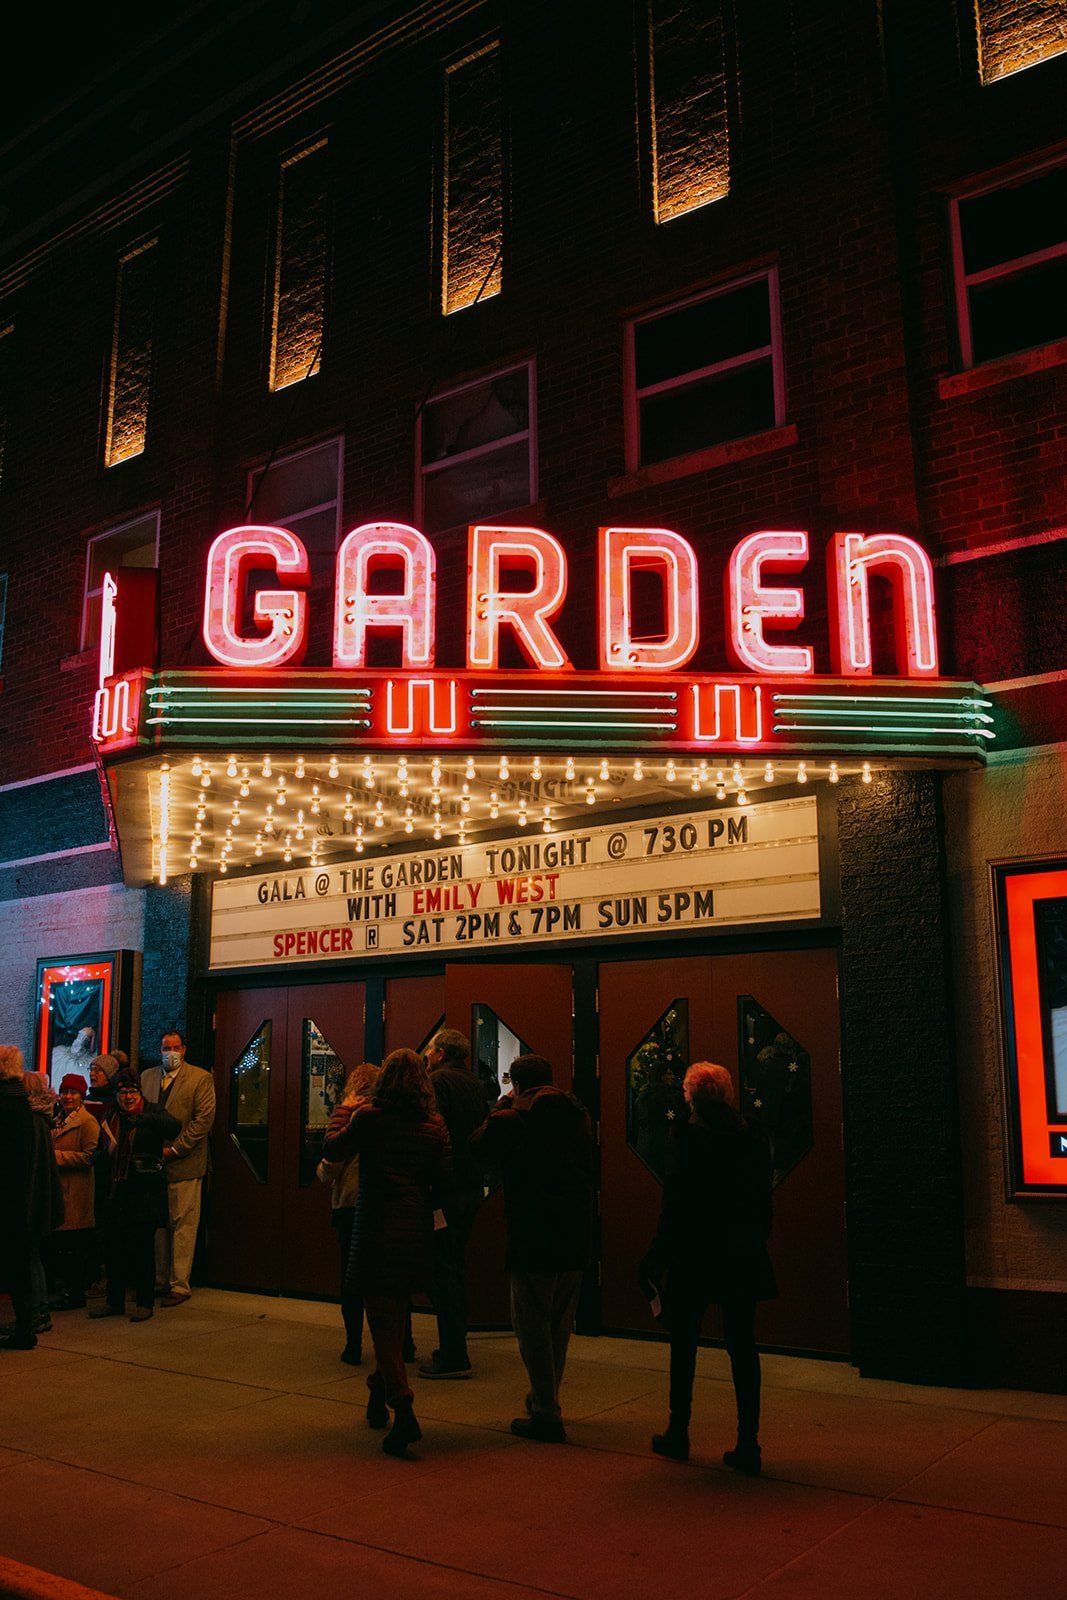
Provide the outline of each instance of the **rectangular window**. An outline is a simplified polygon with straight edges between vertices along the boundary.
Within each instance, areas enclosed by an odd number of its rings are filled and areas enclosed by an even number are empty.
[[[628,402],[628,470],[632,470],[780,426],[784,420],[784,396],[776,273],[772,270],[634,320],[627,328]]]
[[[0,488],[3,483],[8,411],[11,385],[13,341],[13,324],[0,324]]]
[[[436,396],[425,405],[419,419],[418,520],[427,533],[480,521],[529,505],[537,498],[535,436],[534,363],[524,364]]]
[[[3,667],[4,641],[8,584],[8,574],[0,574],[0,672]]]
[[[1007,1116],[1010,1139],[1009,1196],[1067,1196],[1067,860],[1043,860],[993,867],[998,942],[1001,1012]]]
[[[249,478],[250,522],[284,527],[298,536],[310,553],[333,553],[337,550],[341,502],[342,440],[334,440],[289,455],[251,473]]]
[[[653,194],[654,219],[661,224],[725,197],[729,190],[729,146],[722,8],[709,0],[648,0]]]
[[[952,201],[951,221],[962,367],[966,368],[1067,337],[1067,163],[1039,170],[998,186]]]
[[[112,342],[105,451],[105,466],[110,467],[141,454],[145,450],[151,386],[157,239],[147,240],[130,249],[119,260]]]
[[[1067,50],[1067,11],[1062,0],[975,0],[981,83],[988,84],[1041,63]]]
[[[270,388],[276,391],[315,375],[320,369],[325,311],[327,239],[327,142],[323,140],[284,159],[280,167],[276,243]]]
[[[158,566],[159,512],[152,512],[91,539],[87,547],[85,584],[80,647],[85,651],[99,642],[102,588],[105,573],[122,568],[154,568]]]
[[[442,227],[443,312],[447,315],[502,292],[503,178],[501,63],[499,45],[494,42],[475,54],[445,69]]]

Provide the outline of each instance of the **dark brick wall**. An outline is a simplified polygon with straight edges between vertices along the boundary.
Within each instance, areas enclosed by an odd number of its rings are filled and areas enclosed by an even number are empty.
[[[960,1383],[969,1377],[957,1089],[952,1034],[939,777],[935,773],[876,775],[870,792],[842,785],[838,806],[841,870],[841,999],[851,1305],[855,1358],[864,1374],[931,1383]]]

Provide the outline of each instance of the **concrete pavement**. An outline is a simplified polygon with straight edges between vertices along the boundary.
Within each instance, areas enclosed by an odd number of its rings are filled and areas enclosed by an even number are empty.
[[[34,1352],[0,1352],[0,1554],[131,1600],[330,1595],[351,1584],[378,1600],[530,1600],[546,1594],[576,1600],[664,1600],[678,1596],[798,1600],[1047,1596],[1067,1587],[1067,1397],[1013,1392],[934,1390],[860,1379],[847,1365],[764,1357],[764,1478],[751,1482],[721,1467],[721,1450],[732,1443],[732,1395],[724,1352],[700,1352],[690,1462],[684,1466],[651,1456],[648,1437],[666,1422],[666,1348],[653,1342],[576,1338],[564,1393],[569,1446],[526,1444],[507,1432],[526,1389],[511,1336],[475,1335],[471,1382],[416,1382],[416,1407],[425,1435],[413,1461],[390,1460],[364,1422],[365,1370],[342,1366],[339,1312],[320,1304],[200,1290],[191,1302],[141,1325],[65,1312]],[[434,1345],[432,1319],[415,1316],[415,1336],[423,1358]]]

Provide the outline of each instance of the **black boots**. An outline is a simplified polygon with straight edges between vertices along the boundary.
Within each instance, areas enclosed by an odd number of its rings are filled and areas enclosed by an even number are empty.
[[[722,1459],[725,1465],[735,1471],[748,1476],[758,1477],[761,1472],[761,1449],[755,1439],[743,1441],[739,1438],[735,1448],[724,1452]]]
[[[403,1456],[409,1444],[416,1442],[423,1437],[413,1410],[413,1398],[407,1397],[398,1400],[395,1405],[393,1425],[382,1441],[382,1451],[395,1456]]]
[[[386,1402],[384,1380],[379,1373],[375,1372],[368,1377],[367,1384],[369,1393],[366,1411],[366,1418],[369,1426],[376,1429],[387,1427],[389,1423],[389,1410]]]
[[[674,1460],[687,1461],[689,1456],[689,1444],[688,1427],[671,1420],[665,1432],[653,1436],[651,1443],[652,1450],[657,1454]]]

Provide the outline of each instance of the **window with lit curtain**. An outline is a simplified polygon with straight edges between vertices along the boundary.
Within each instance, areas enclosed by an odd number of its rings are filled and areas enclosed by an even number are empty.
[[[119,258],[111,358],[105,450],[105,464],[108,468],[141,454],[145,450],[151,393],[154,319],[158,240],[154,238],[139,242]]]
[[[502,292],[503,166],[501,68],[499,42],[495,42],[445,69],[442,222],[442,304],[445,315],[461,310]]]
[[[1067,3],[1063,0],[975,0],[980,75],[982,83],[987,85],[1041,63],[1067,51]]]
[[[647,11],[650,64],[653,212],[656,223],[665,223],[723,198],[729,192],[729,140],[722,7],[713,0],[648,0]]]
[[[280,166],[275,257],[270,387],[277,391],[313,376],[320,370],[325,314],[327,246],[327,141],[323,139],[283,158]]]

